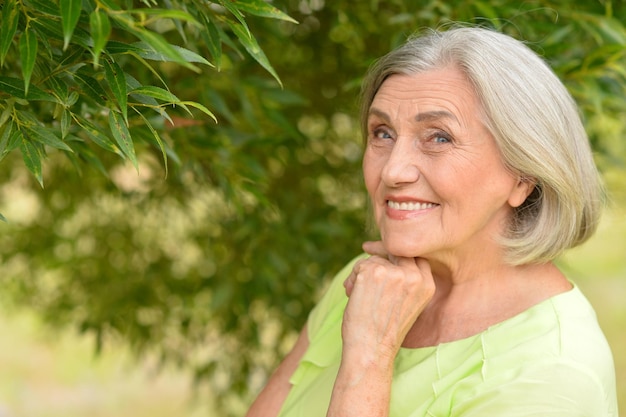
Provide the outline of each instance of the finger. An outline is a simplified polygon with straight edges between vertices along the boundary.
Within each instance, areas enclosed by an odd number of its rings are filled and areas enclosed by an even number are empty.
[[[428,274],[428,275],[432,275],[430,264],[426,259],[420,258],[413,258],[412,257],[413,261],[422,272]]]
[[[371,255],[376,255],[387,259],[387,252],[383,245],[382,241],[367,241],[362,244],[363,250],[367,253]]]
[[[372,255],[372,256],[368,258],[362,259],[356,262],[351,272],[348,277],[344,280],[343,285],[345,289],[347,297],[350,297],[355,285],[356,278],[361,272],[364,265],[373,264],[377,264],[388,265],[389,263],[386,257],[381,257],[376,255]]]
[[[360,270],[362,264],[368,260],[366,259],[361,259],[356,262],[351,272],[348,276],[344,281],[343,285],[345,289],[347,295],[349,298],[351,294],[354,287],[354,282],[355,284],[356,277]]]
[[[347,296],[350,297],[351,294],[354,287],[354,283],[356,276],[356,275],[353,271],[344,281],[343,285]]]
[[[421,259],[419,258],[407,257],[403,257],[390,255],[389,258],[394,264],[400,267],[416,268],[417,266],[417,259]]]

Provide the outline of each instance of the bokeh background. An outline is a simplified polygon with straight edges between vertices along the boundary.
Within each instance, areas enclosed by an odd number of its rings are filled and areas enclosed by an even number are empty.
[[[360,250],[360,243],[368,237],[366,199],[360,175],[361,142],[356,115],[360,79],[371,62],[418,30],[465,22],[492,27],[522,39],[549,62],[577,100],[609,192],[606,214],[595,238],[559,259],[559,266],[588,294],[614,352],[621,409],[626,411],[626,233],[626,13],[625,1],[416,1],[285,0],[271,3],[300,23],[241,13],[283,86],[238,44],[227,21],[236,14],[217,3],[211,5],[223,32],[219,71],[206,65],[199,74],[168,62],[155,68],[172,92],[182,99],[200,102],[217,116],[217,124],[205,116],[172,112],[175,124],[154,124],[169,149],[167,163],[149,140],[136,140],[138,172],[131,163],[93,148],[101,163],[71,161],[60,151],[50,149],[41,169],[46,188],[41,187],[18,149],[3,155],[0,165],[0,212],[9,221],[0,225],[0,417],[99,416],[240,416],[289,346],[331,276]],[[164,23],[151,27],[171,43],[181,45],[215,62],[215,55],[195,29]],[[0,76],[19,74],[17,38],[10,46]],[[140,81],[156,77],[147,67],[122,67]],[[190,10],[198,1],[168,1],[168,7]],[[157,6],[148,2],[111,1],[123,8]],[[24,7],[58,7],[54,2],[24,1]],[[32,113],[54,126],[44,107],[34,107]],[[31,84],[45,86],[44,75],[35,70]],[[10,101],[0,87],[0,115]],[[123,41],[123,34],[114,27],[111,36]]]

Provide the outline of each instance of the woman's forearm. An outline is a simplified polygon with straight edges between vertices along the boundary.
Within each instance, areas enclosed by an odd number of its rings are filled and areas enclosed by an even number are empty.
[[[327,417],[387,417],[389,413],[389,407],[393,369],[393,360],[384,359],[370,360],[363,358],[357,358],[348,361],[344,356],[333,389],[330,405]]]

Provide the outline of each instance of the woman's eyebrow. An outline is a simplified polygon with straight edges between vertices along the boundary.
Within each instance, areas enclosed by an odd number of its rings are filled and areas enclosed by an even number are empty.
[[[389,123],[390,122],[390,118],[388,114],[383,111],[373,107],[371,107],[368,113],[368,117],[373,115],[382,118],[385,122]]]
[[[450,119],[458,123],[460,122],[454,114],[444,110],[438,111],[431,111],[417,114],[414,119],[418,122],[424,122],[438,120],[443,118]]]
[[[426,122],[433,121],[441,119],[450,119],[458,124],[459,122],[458,118],[452,113],[444,110],[438,110],[434,111],[430,111],[417,114],[414,119],[418,122]],[[381,110],[373,107],[369,111],[369,116],[373,115],[381,118],[386,122],[390,123],[390,118],[388,114]]]

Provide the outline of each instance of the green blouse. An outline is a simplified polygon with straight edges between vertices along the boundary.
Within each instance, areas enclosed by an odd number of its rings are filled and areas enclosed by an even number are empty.
[[[611,352],[591,306],[579,289],[575,288],[544,301],[515,316],[471,337],[431,347],[413,349],[401,348],[395,360],[390,406],[390,417],[445,416],[483,417],[556,416],[618,417],[614,367]],[[361,255],[351,262],[335,277],[327,293],[312,311],[307,325],[310,345],[290,380],[292,387],[279,415],[283,417],[322,417],[326,415],[334,382],[340,364],[342,344],[341,325],[347,298],[342,284]]]

